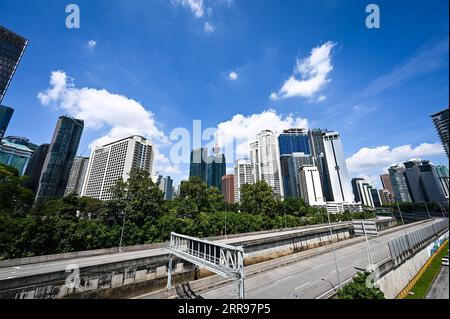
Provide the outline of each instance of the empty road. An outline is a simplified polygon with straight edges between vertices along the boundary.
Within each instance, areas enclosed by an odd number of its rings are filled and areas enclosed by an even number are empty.
[[[437,277],[433,283],[431,288],[426,297],[426,299],[449,299],[449,267],[447,266],[442,266],[440,272]]]

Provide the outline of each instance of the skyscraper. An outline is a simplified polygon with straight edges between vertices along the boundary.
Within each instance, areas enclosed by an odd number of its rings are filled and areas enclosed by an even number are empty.
[[[326,204],[325,200],[323,196],[322,188],[321,184],[320,177],[317,167],[310,165],[304,165],[299,168],[299,172],[297,173],[299,177],[299,182],[300,196],[308,205],[313,206],[325,206]]]
[[[14,109],[11,108],[3,105],[0,105],[0,141],[4,136],[10,121],[14,112]]]
[[[380,178],[382,183],[383,189],[387,190],[388,191],[392,194],[394,194],[394,192],[390,177],[390,174],[383,174],[379,176],[381,177]]]
[[[261,180],[260,171],[260,159],[259,146],[259,142],[257,141],[253,141],[255,142],[250,143],[250,159],[253,164],[253,173],[252,171],[253,176],[253,180],[255,183]]]
[[[449,156],[449,110],[448,108],[436,113],[431,116],[434,124],[439,136],[443,146],[447,155],[448,158]]]
[[[278,136],[278,141],[280,157],[280,161],[281,173],[283,185],[284,193],[284,197],[288,198],[295,197],[299,197],[299,193],[292,189],[291,190],[292,184],[291,183],[292,175],[289,169],[288,165],[289,159],[293,153],[297,153],[310,154],[310,150],[309,141],[308,135],[305,129],[299,128],[292,128],[290,129],[283,130],[283,133]],[[295,172],[294,180],[298,180],[298,172]]]
[[[42,170],[36,196],[36,200],[42,200],[63,197],[69,177],[73,161],[76,155],[84,125],[84,121],[65,116],[61,116],[58,120],[52,139]]]
[[[322,134],[327,130],[315,129],[311,129],[308,133],[311,153],[313,157],[315,165],[318,169],[321,180],[322,187],[324,196],[327,201],[333,201],[333,196],[331,188],[331,184],[325,154],[323,139]]]
[[[92,150],[87,171],[87,175],[83,186],[82,195],[103,200],[109,200],[113,198],[111,188],[121,179],[125,181],[129,178],[129,174],[133,168],[144,170],[152,174],[154,155],[153,144],[144,137],[135,135],[112,142],[103,146],[96,147]]]
[[[68,182],[65,191],[64,195],[66,196],[70,194],[75,194],[79,196],[81,195],[82,189],[87,172],[87,168],[89,163],[89,158],[76,156],[74,159],[70,172]]]
[[[281,157],[282,163],[281,161],[282,170],[283,172],[283,167],[287,167],[287,172],[286,177],[282,176],[288,182],[284,184],[285,186],[285,198],[300,198],[301,192],[299,180],[299,171],[300,167],[307,165],[314,166],[314,162],[312,156],[308,154],[301,152],[296,152],[286,157],[284,156]],[[287,164],[283,166],[283,160],[287,159]]]
[[[351,183],[349,179],[342,145],[339,133],[335,132],[326,132],[322,134],[324,150],[327,166],[328,173],[330,178],[331,189],[334,202],[343,202],[350,203],[354,201],[354,198],[351,187]]]
[[[405,168],[401,165],[393,165],[388,169],[392,186],[394,193],[396,203],[397,202],[411,202],[411,200],[408,188],[404,174]]]
[[[194,177],[198,177],[203,181],[201,182],[207,183],[207,159],[208,157],[207,152],[207,148],[200,148],[194,149],[191,151],[190,160],[190,171],[189,176],[190,178]]]
[[[353,178],[351,182],[354,194],[355,202],[359,202],[363,204],[362,205],[370,207],[381,207],[381,202],[379,198],[378,191],[371,185],[369,181],[368,181],[363,178]]]
[[[50,144],[41,144],[33,154],[29,162],[25,171],[25,175],[28,176],[27,185],[30,189],[32,189],[35,194],[39,186],[39,181],[44,163],[50,146]]]
[[[213,148],[213,155],[208,156],[207,171],[207,185],[210,187],[215,187],[221,191],[222,187],[222,178],[226,173],[226,164],[225,155],[220,153],[220,148],[217,146]]]
[[[28,40],[17,34],[9,30],[2,26],[0,26],[0,104],[1,104],[5,95],[12,78],[15,72],[19,62],[23,54],[28,43]]]
[[[159,184],[159,188],[164,194],[164,200],[173,200],[174,195],[173,192],[173,179],[169,176],[167,176],[162,178]]]
[[[414,202],[434,202],[441,203],[446,201],[445,195],[438,177],[433,165],[429,161],[423,160],[421,161],[417,160],[413,160],[404,163],[405,169],[404,175],[405,175],[411,199]]]
[[[222,194],[224,197],[225,202],[229,203],[231,204],[235,202],[234,182],[234,174],[228,174],[222,177]]]
[[[278,144],[278,140],[273,132],[269,130],[264,130],[258,134],[258,143],[259,163],[258,168],[260,179],[266,182],[274,191],[278,195],[282,198],[284,197],[284,191],[281,174],[280,157]]]
[[[254,184],[253,173],[253,164],[251,160],[247,159],[240,159],[235,161],[234,174],[234,202],[236,203],[240,202],[241,194],[241,187],[246,184]]]
[[[447,200],[448,198],[449,200],[449,170],[447,166],[441,165],[437,165],[435,168],[436,174],[440,185]]]

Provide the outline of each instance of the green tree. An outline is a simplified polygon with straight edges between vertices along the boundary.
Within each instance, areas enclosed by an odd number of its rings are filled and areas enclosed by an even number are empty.
[[[368,278],[370,274],[361,272],[353,277],[353,281],[345,285],[338,293],[338,298],[341,299],[385,299],[384,294],[379,288],[373,287],[373,282],[370,282],[371,285],[368,285]]]
[[[19,172],[13,167],[0,164],[0,211],[7,212],[16,215],[23,215],[27,213],[33,204],[34,195],[32,191],[22,186],[25,179],[19,176]]]
[[[264,181],[260,181],[254,184],[246,184],[241,187],[241,210],[248,213],[255,214],[263,214],[273,216],[276,214],[277,204],[277,197],[271,187]]]

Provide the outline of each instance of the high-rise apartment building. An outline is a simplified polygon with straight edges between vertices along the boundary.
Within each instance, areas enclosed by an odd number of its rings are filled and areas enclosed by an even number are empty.
[[[258,160],[259,164],[257,169],[259,172],[259,179],[264,181],[273,189],[274,193],[283,198],[284,196],[284,191],[281,174],[280,157],[278,144],[278,140],[274,132],[268,130],[264,130],[258,134]],[[258,165],[255,162],[254,165]]]
[[[325,206],[326,204],[323,194],[322,189],[320,177],[317,167],[310,165],[300,166],[298,174],[299,180],[299,184],[300,196],[308,205],[313,206]]]
[[[379,192],[379,197],[382,205],[386,205],[395,203],[395,199],[393,193],[388,192],[390,191],[384,189],[380,189]]]
[[[207,183],[207,169],[208,171],[207,163],[208,157],[207,152],[207,148],[200,148],[194,149],[191,151],[190,160],[190,169],[189,178],[196,177],[200,178],[202,182]]]
[[[3,105],[0,105],[0,141],[4,136],[10,121],[14,112],[14,109],[11,108]]]
[[[120,179],[126,181],[132,169],[139,169],[147,171],[152,174],[154,155],[153,144],[145,138],[140,136],[134,135],[102,146],[96,147],[92,150],[85,182],[83,186],[82,195],[103,200],[110,200],[113,196],[111,189]]]
[[[236,203],[240,202],[241,194],[241,187],[246,184],[254,184],[253,173],[253,164],[251,160],[247,159],[240,159],[235,161],[234,172],[234,202]]]
[[[2,26],[0,26],[0,104],[1,104],[5,95],[9,85],[18,65],[28,43],[28,40],[21,36],[13,32]]]
[[[42,170],[36,196],[36,200],[41,200],[58,198],[63,196],[67,185],[73,161],[76,155],[84,125],[84,121],[65,116],[61,116],[58,120],[52,139]]]
[[[313,157],[315,165],[318,170],[320,175],[323,192],[326,201],[333,201],[333,196],[328,168],[326,160],[323,139],[322,135],[327,130],[315,129],[311,129],[308,133],[310,145],[311,154]]]
[[[224,197],[225,202],[226,202],[231,204],[235,202],[235,198],[234,183],[235,183],[234,178],[234,174],[227,174],[222,177],[222,194]]]
[[[396,202],[411,202],[411,200],[406,180],[404,173],[405,169],[403,165],[393,165],[388,169],[392,186],[394,193],[394,195]]]
[[[334,202],[345,202],[350,203],[354,201],[354,198],[351,187],[351,183],[349,179],[342,145],[340,135],[338,132],[326,132],[322,134],[324,150],[331,187]]]
[[[64,195],[66,196],[71,194],[75,194],[79,196],[81,195],[82,189],[85,179],[89,162],[89,158],[76,156],[73,161],[73,163],[70,172],[69,177]]]
[[[448,157],[449,157],[449,110],[448,108],[436,113],[431,116],[435,127],[437,131],[440,138],[442,144]]]
[[[213,148],[213,155],[208,156],[207,169],[207,183],[208,187],[215,187],[221,191],[222,185],[222,178],[226,173],[226,164],[225,155],[220,153],[220,148],[217,146]]]

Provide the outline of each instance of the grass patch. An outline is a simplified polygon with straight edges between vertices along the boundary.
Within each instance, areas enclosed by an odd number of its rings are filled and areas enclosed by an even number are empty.
[[[444,248],[440,250],[440,252],[435,257],[428,267],[410,291],[414,293],[414,295],[409,294],[404,299],[424,299],[431,285],[438,274],[441,268],[441,259],[447,254],[449,247],[449,243],[447,242]]]

